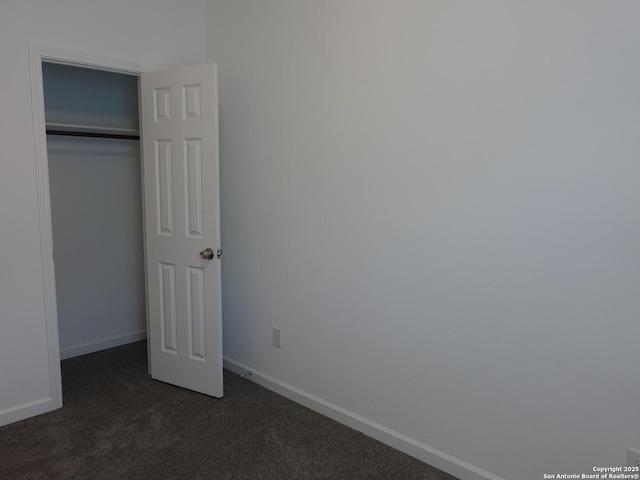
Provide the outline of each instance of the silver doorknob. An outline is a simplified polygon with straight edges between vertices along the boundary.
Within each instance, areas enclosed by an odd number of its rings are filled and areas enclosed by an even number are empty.
[[[210,248],[206,248],[206,249],[200,252],[200,256],[202,259],[206,259],[209,260],[213,259],[215,254],[213,250]]]

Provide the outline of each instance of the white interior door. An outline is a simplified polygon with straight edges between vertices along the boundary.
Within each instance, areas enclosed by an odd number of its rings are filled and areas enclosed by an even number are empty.
[[[219,216],[219,169],[218,136],[217,73],[214,63],[170,70],[145,73],[141,75],[141,103],[146,257],[151,375],[155,379],[217,397],[223,396],[221,317],[221,270],[218,252],[220,241]],[[211,248],[212,259],[201,258],[201,252]]]

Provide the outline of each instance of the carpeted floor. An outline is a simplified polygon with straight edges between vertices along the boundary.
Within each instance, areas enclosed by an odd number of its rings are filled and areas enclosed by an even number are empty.
[[[216,399],[151,380],[146,371],[146,342],[134,344],[62,361],[64,401],[66,406],[59,410],[0,428],[0,480],[47,480],[70,479],[105,480],[164,480],[248,479],[257,480],[316,479],[355,480],[400,479],[451,480],[455,478],[235,375],[225,371],[225,398]]]

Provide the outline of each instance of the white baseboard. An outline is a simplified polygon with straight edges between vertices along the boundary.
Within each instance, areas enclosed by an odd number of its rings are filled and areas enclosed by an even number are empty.
[[[248,379],[268,389],[362,433],[439,469],[462,480],[504,480],[504,479],[448,454],[354,413],[268,375],[224,355],[224,367],[235,373],[242,374],[251,373]]]
[[[105,338],[82,344],[60,349],[60,359],[62,360],[94,352],[127,344],[146,339],[147,335],[146,329],[144,329],[129,333]]]
[[[6,425],[54,410],[62,406],[58,405],[52,397],[46,397],[41,399],[16,406],[0,411],[0,426]]]

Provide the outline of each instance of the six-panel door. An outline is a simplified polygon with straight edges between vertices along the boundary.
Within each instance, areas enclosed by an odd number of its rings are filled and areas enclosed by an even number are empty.
[[[211,64],[141,74],[141,96],[146,258],[151,375],[155,379],[217,397],[223,396],[222,369],[220,259],[202,259],[199,253],[209,247],[216,251],[220,244],[219,215],[219,171],[217,86],[216,65]]]

